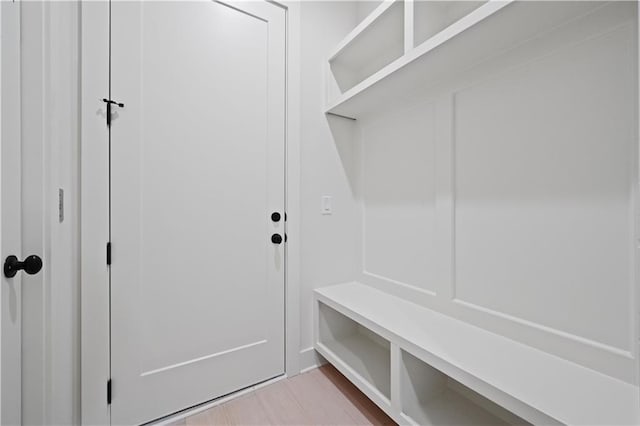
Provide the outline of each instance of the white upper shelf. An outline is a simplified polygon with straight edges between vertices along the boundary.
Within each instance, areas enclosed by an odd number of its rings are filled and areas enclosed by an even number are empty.
[[[432,86],[445,77],[469,68],[491,57],[504,52],[576,18],[586,15],[602,7],[606,2],[573,1],[543,2],[493,0],[486,3],[373,74],[345,92],[329,104],[325,112],[356,118],[362,114],[375,109],[380,105],[387,105],[412,93]],[[331,57],[332,62],[355,38],[366,36],[366,27],[373,24],[394,2],[385,2],[377,9],[342,42]]]
[[[385,0],[375,9],[341,41],[330,56],[328,61],[331,62],[340,56],[341,53],[367,32],[380,23],[382,17],[386,15],[392,6],[397,3],[398,0]],[[381,30],[388,32],[388,28],[381,26]]]
[[[404,54],[404,2],[400,0],[386,0],[381,4],[341,42],[329,59],[331,70],[341,91],[344,92],[400,57]]]

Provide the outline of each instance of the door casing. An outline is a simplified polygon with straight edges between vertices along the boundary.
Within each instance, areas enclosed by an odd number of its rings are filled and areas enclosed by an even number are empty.
[[[81,77],[82,81],[81,116],[81,204],[80,208],[81,230],[81,416],[82,424],[111,424],[110,408],[107,402],[107,382],[110,378],[110,360],[109,356],[110,338],[109,273],[106,261],[106,245],[109,240],[109,165],[108,130],[105,124],[104,108],[100,100],[109,94],[109,2],[83,2],[81,15],[82,29]],[[288,215],[287,232],[289,237],[285,251],[285,374],[290,377],[300,372],[299,326],[300,310],[299,294],[300,266],[299,246],[300,188],[300,141],[299,84],[300,16],[299,5],[296,1],[271,2],[285,10],[286,39],[285,170],[285,204]],[[117,385],[112,396],[117,399]]]

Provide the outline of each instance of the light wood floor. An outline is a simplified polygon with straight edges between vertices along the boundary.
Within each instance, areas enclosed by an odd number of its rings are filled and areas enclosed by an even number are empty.
[[[392,420],[334,368],[328,365],[291,378],[282,380],[187,418],[175,424],[200,426],[205,425],[396,425]]]

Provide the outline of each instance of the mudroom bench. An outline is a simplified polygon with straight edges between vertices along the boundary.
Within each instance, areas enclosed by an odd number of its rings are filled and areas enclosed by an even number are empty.
[[[350,282],[317,289],[314,294],[315,349],[392,418],[400,424],[520,424],[528,422],[536,424],[638,424],[638,388],[632,385],[542,351],[426,308],[358,282]]]

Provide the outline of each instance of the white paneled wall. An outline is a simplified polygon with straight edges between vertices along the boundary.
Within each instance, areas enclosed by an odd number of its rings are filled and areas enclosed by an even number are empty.
[[[637,358],[634,301],[636,295],[634,206],[638,181],[637,38],[636,4],[626,2],[604,7],[466,69],[455,69],[438,81],[414,87],[411,95],[394,103],[364,106],[356,122],[327,116],[346,175],[357,175],[351,201],[361,203],[357,229],[348,229],[336,251],[353,250],[353,238],[359,239],[360,258],[348,252],[359,263],[357,280],[635,384]],[[322,260],[332,273],[325,285],[336,282],[346,256],[334,263],[327,255]],[[348,132],[352,132],[351,148],[344,148]],[[480,3],[465,2],[470,11]]]
[[[455,271],[455,295],[458,300],[607,346],[612,350],[631,351],[630,301],[632,297],[631,204],[631,184],[635,166],[634,124],[636,119],[635,91],[629,89],[635,86],[633,32],[626,26],[552,53],[455,93]]]

